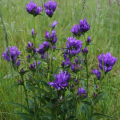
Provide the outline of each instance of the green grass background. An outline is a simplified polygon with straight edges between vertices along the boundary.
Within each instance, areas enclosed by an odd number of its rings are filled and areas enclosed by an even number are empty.
[[[83,0],[55,0],[58,4],[57,9],[53,15],[52,19],[48,18],[44,11],[42,12],[43,16],[36,16],[36,30],[38,34],[36,40],[36,44],[38,48],[39,44],[44,37],[46,31],[49,30],[49,24],[56,20],[58,21],[58,24],[56,30],[58,38],[57,45],[58,48],[65,47],[66,40],[65,38],[72,36],[71,29],[73,24],[78,24],[80,19],[84,19],[86,17],[91,27],[89,31],[86,36],[91,36],[92,42],[94,45],[89,46],[89,70],[95,69],[98,67],[98,63],[97,56],[102,53],[111,52],[112,55],[118,58],[117,62],[113,68],[109,75],[104,82],[106,85],[106,91],[108,95],[106,100],[105,105],[101,103],[98,107],[99,111],[115,118],[115,120],[120,120],[120,76],[119,72],[120,64],[120,53],[119,49],[120,45],[120,4],[119,0],[87,0],[84,6],[84,8],[82,11]],[[24,55],[27,55],[26,48],[28,41],[32,41],[31,34],[31,30],[34,26],[33,21],[33,17],[27,13],[25,5],[29,3],[29,0],[0,0],[0,9],[1,9],[4,22],[8,34],[9,46],[17,46],[22,53],[23,57],[23,62],[25,58]],[[11,72],[10,64],[1,57],[0,58],[0,115],[0,120],[16,120],[21,119],[17,116],[10,113],[14,113],[17,108],[16,106],[5,103],[8,102],[21,102],[21,96],[20,87],[18,88],[15,87],[9,90],[8,89],[17,79],[15,72],[13,76]],[[6,48],[5,35],[2,22],[0,20],[0,57]],[[43,7],[43,3],[47,0],[34,0],[38,5]],[[54,54],[56,58],[60,58],[60,54]],[[80,39],[82,40],[85,38],[81,37]],[[105,120],[105,118],[101,118],[101,120]]]

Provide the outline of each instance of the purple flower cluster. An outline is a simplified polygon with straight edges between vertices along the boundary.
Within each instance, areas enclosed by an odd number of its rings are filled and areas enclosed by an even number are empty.
[[[29,40],[28,45],[26,48],[26,50],[29,54],[30,53],[33,51],[33,53],[36,53],[36,50],[34,46],[33,47],[33,42],[32,44]]]
[[[91,71],[98,77],[96,78],[100,79],[101,78],[101,74],[99,70],[99,67],[98,70],[95,69]]]
[[[86,92],[83,87],[81,88],[79,87],[77,94],[77,95],[81,95],[79,96],[85,98],[87,97]]]
[[[55,20],[52,25],[53,30],[55,27],[55,26],[59,23]]]
[[[2,58],[3,56],[4,60],[6,60],[10,62],[10,58],[11,60],[13,65],[17,66],[17,68],[20,64],[20,60],[17,61],[18,56],[20,55],[20,50],[19,52],[17,46],[14,46],[10,47],[9,45],[9,50],[7,47],[6,50],[7,51],[3,52]]]
[[[110,52],[108,52],[108,54],[107,52],[105,56],[104,52],[101,56],[101,54],[98,56],[99,66],[100,69],[103,70],[103,65],[104,67],[104,69],[105,73],[106,73],[112,70],[112,66],[116,63],[117,59],[117,58],[112,56]]]
[[[82,35],[80,31],[80,26],[76,24],[76,25],[71,28],[71,32],[76,36],[81,36]]]
[[[26,5],[26,9],[28,13],[32,14],[33,16],[37,16],[42,10],[43,8],[41,6],[37,7],[37,4],[32,1],[30,1],[30,3]]]
[[[66,66],[70,66],[71,64],[70,60],[68,59],[70,58],[66,58],[64,63],[64,60],[61,65],[64,67],[66,64]]]
[[[35,71],[36,69],[36,62],[33,63],[35,64],[31,64],[29,68],[31,71]],[[39,60],[37,63],[37,66],[40,62]]]
[[[39,44],[39,49],[37,49],[37,52],[40,54],[44,54],[49,48],[49,42],[45,41],[44,40],[43,45],[41,44]]]
[[[72,71],[76,73],[82,69],[82,66],[80,66],[81,61],[78,61],[78,59],[75,59],[75,63],[72,65],[71,66]]]
[[[52,30],[51,37],[49,31],[47,31],[45,35],[45,39],[53,45],[55,45],[56,41],[57,43],[57,38],[56,31],[54,30]]]
[[[83,54],[86,55],[88,52],[87,47],[83,48],[85,49],[82,49]]]
[[[34,37],[38,34],[36,33],[34,33],[34,28],[32,28],[31,33],[32,37]]]
[[[91,42],[91,37],[90,35],[87,39],[87,44],[88,46]]]
[[[85,18],[82,22],[82,20],[79,21],[79,25],[76,24],[76,25],[72,27],[71,32],[76,36],[80,36],[86,32],[90,29],[90,25],[87,23],[87,19]]]
[[[110,52],[108,52],[107,54],[106,52],[106,56],[104,53],[99,55],[98,57],[99,65],[99,66],[98,70],[95,69],[91,71],[98,77],[96,78],[100,79],[101,78],[101,74],[99,70],[99,68],[103,71],[103,67],[104,69],[105,74],[106,73],[112,70],[112,66],[116,63],[117,59],[117,58],[112,56]]]
[[[66,72],[60,71],[60,74],[55,74],[55,81],[51,82],[48,82],[49,85],[54,87],[54,88],[59,90],[62,89],[63,89],[68,86],[68,82],[67,82],[70,78],[71,74],[69,74],[65,71]]]
[[[66,43],[66,48],[65,53],[69,55],[70,56],[74,56],[79,53],[81,52],[82,45],[82,41],[78,40],[76,40],[76,39],[72,37],[67,37],[69,38],[65,38],[69,41],[67,42]]]
[[[87,32],[90,28],[90,26],[87,22],[87,21],[86,17],[83,21],[81,19],[79,22],[80,28],[80,32],[83,33]]]
[[[57,6],[57,2],[55,2],[51,0],[45,3],[44,4],[46,14],[50,17],[52,17],[53,14]]]

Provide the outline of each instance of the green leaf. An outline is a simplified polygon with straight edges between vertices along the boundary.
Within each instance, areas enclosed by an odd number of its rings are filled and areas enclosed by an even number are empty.
[[[31,115],[26,113],[13,113],[19,115],[22,119],[23,120],[33,120],[34,116]]]
[[[42,80],[38,80],[49,90],[50,90],[50,87],[48,83]]]
[[[104,99],[104,97],[106,94],[107,93],[103,92],[102,93],[98,95],[96,99],[99,101],[100,100]]]
[[[83,103],[91,107],[92,105],[92,103],[87,101],[80,101]]]
[[[110,118],[113,119],[113,117],[106,115],[99,113],[94,113],[93,116],[97,116]]]
[[[54,114],[46,113],[45,115],[41,115],[40,118],[45,117],[50,118],[48,117],[52,118],[55,118],[55,115]]]

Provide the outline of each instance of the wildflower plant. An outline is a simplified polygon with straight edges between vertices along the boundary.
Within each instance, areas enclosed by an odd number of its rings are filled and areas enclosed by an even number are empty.
[[[103,53],[98,56],[99,66],[98,71],[97,69],[89,71],[88,67],[89,67],[88,61],[89,47],[92,41],[90,35],[86,40],[86,34],[89,29],[90,31],[90,26],[86,18],[84,20],[80,20],[78,25],[73,26],[71,30],[73,36],[71,37],[68,36],[66,42],[66,47],[62,49],[61,48],[63,60],[56,68],[54,61],[56,61],[53,56],[53,52],[56,52],[57,48],[56,44],[58,39],[56,33],[55,28],[58,23],[55,19],[51,27],[51,31],[46,31],[45,36],[45,40],[44,38],[43,44],[39,44],[39,48],[36,47],[35,43],[36,35],[40,33],[35,31],[35,22],[31,32],[31,36],[34,42],[29,41],[26,47],[26,51],[28,54],[26,60],[28,67],[26,68],[21,67],[22,63],[20,65],[20,60],[19,56],[21,53],[15,45],[6,49],[2,56],[4,60],[11,61],[13,66],[20,76],[21,78],[16,80],[17,84],[23,86],[25,97],[26,104],[20,103],[12,103],[21,107],[21,112],[16,112],[22,119],[27,120],[27,119],[32,120],[42,120],[46,119],[51,120],[59,120],[57,119],[64,120],[76,119],[83,120],[95,120],[97,116],[106,117],[111,117],[106,115],[101,114],[96,111],[96,105],[106,94],[103,89],[101,89],[102,84],[102,80],[107,73],[111,71],[113,66],[117,62],[117,58],[112,56],[110,52],[105,54]],[[37,4],[30,0],[30,3],[26,5],[27,12],[33,15],[34,19],[43,9],[41,6],[37,7]],[[51,18],[57,7],[57,2],[51,0],[44,3],[44,5],[46,14]],[[89,83],[91,82],[95,86],[94,90],[89,89]],[[92,81],[88,81],[92,75],[97,77]],[[83,41],[79,40],[81,36],[85,36]],[[93,75],[88,73],[92,71]],[[30,96],[32,92],[32,98]],[[85,71],[85,73],[82,72]]]

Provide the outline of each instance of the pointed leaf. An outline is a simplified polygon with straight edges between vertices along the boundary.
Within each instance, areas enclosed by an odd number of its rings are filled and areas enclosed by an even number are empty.
[[[112,118],[113,120],[113,117],[106,115],[99,113],[94,113],[93,116],[98,116],[103,117]]]

